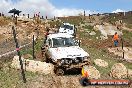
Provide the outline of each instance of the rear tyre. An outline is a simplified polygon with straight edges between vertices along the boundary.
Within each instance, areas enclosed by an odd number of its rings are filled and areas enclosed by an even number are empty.
[[[46,63],[50,63],[50,61],[46,56]]]
[[[47,56],[43,55],[42,60],[42,62],[46,62],[46,57]]]
[[[42,59],[41,60],[42,62],[46,62],[46,58],[45,51],[45,47],[42,46],[41,49]]]

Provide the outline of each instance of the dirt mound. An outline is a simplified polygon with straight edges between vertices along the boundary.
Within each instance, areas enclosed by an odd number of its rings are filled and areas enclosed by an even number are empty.
[[[121,63],[117,63],[112,66],[110,75],[114,78],[118,78],[119,79],[123,78],[127,78],[127,68]]]
[[[26,84],[29,84],[25,87],[32,88],[84,88],[80,85],[79,80],[80,76],[53,76],[48,75],[44,76],[45,77],[41,76],[37,77],[34,79],[35,80],[29,83]]]

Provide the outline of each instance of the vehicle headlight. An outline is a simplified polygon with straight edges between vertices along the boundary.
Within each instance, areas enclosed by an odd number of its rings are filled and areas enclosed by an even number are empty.
[[[57,63],[60,67],[64,62],[64,60],[58,59],[57,62]]]
[[[74,61],[76,63],[80,62],[79,61],[79,59],[75,58]]]
[[[66,62],[63,60],[61,60],[61,64],[64,64]]]
[[[87,59],[89,57],[85,56],[84,59]]]
[[[64,59],[64,63],[70,65],[72,62],[72,60],[68,59]]]

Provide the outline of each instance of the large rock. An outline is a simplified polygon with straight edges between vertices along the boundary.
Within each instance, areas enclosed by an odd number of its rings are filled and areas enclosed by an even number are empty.
[[[95,67],[91,66],[84,66],[83,69],[84,67],[84,72],[87,71],[89,76],[88,78],[93,79],[99,79],[100,77],[100,73]]]
[[[116,31],[118,34],[118,35],[122,35],[123,33],[121,31],[117,30],[116,26],[113,26],[109,24],[105,24],[107,25],[98,25],[94,26],[94,30],[96,31],[99,30],[103,36],[114,35]]]
[[[44,62],[31,60],[25,59],[23,57],[21,58],[23,62],[23,66],[26,71],[37,72],[41,74],[46,74],[44,75],[49,74],[54,74],[54,66],[52,64]],[[20,69],[19,56],[14,56],[13,60],[11,65],[13,68]]]
[[[80,24],[80,26],[81,28],[85,26],[85,24]]]
[[[108,39],[108,36],[105,36],[101,35],[100,38],[101,40],[105,40]]]
[[[94,59],[94,63],[98,66],[103,67],[108,67],[108,63],[105,61],[100,59],[96,59],[95,61]]]
[[[128,78],[132,79],[132,70],[130,69],[128,69]]]
[[[96,25],[92,28],[96,31],[98,31],[99,30],[99,26],[101,25]]]
[[[96,35],[97,34],[93,31],[92,31],[88,34],[92,35]]]
[[[14,58],[13,58],[11,66],[14,68],[20,69],[19,56],[14,56]],[[21,57],[21,59],[23,62],[24,68],[25,66],[24,61],[25,63],[25,61],[23,57]]]
[[[119,79],[123,78],[127,78],[127,70],[125,66],[121,63],[117,63],[112,66],[110,75],[114,78],[118,78]]]

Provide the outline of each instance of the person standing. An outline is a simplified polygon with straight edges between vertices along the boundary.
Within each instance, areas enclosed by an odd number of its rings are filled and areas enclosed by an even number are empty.
[[[116,31],[113,37],[114,45],[116,48],[118,45],[119,39],[119,37]]]
[[[49,34],[50,29],[47,27],[46,28],[45,39],[44,43],[46,43],[47,37]]]

